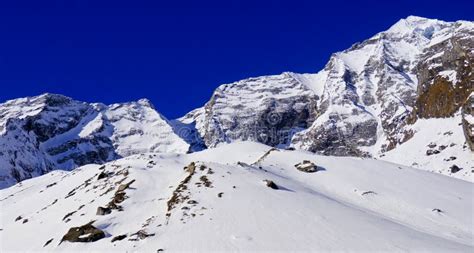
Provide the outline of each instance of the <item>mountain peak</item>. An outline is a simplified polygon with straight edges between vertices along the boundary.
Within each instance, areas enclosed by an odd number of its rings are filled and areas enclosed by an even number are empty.
[[[136,102],[139,104],[143,106],[149,107],[153,109],[155,109],[154,105],[152,103],[149,99],[145,98],[141,98],[143,99],[140,99]]]
[[[41,101],[44,101],[45,104],[51,106],[58,106],[66,104],[71,102],[73,99],[69,97],[60,94],[48,93],[43,93],[35,98]]]
[[[421,32],[425,37],[429,37],[430,34],[443,28],[451,24],[450,22],[441,21],[436,19],[432,19],[416,16],[408,16],[407,18],[401,19],[389,28],[386,32],[391,33],[403,35],[415,32]]]

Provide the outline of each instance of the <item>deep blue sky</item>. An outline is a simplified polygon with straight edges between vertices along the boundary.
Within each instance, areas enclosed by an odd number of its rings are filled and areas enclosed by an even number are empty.
[[[128,101],[146,97],[152,100],[158,110],[170,118],[177,117],[205,103],[218,85],[253,76],[280,73],[284,71],[305,72],[316,72],[324,66],[331,53],[342,50],[387,28],[401,18],[411,15],[415,15],[452,21],[461,19],[474,20],[474,5],[472,0],[418,1],[340,1],[336,0],[324,1],[231,1],[227,0],[209,1],[86,1],[82,0],[44,1],[0,0],[0,101],[47,92],[64,94],[83,101],[111,103]]]

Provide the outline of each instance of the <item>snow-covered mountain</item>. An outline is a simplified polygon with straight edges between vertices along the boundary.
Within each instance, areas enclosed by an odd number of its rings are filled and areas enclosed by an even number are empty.
[[[329,155],[348,156],[367,156],[385,159],[469,180],[473,179],[473,154],[466,143],[465,135],[472,135],[474,125],[460,126],[463,121],[462,115],[473,115],[472,110],[467,114],[462,114],[461,107],[473,107],[472,100],[466,99],[474,90],[474,23],[466,21],[448,22],[411,16],[399,21],[387,30],[342,52],[333,54],[325,68],[315,74],[284,73],[280,75],[252,78],[220,86],[214,93],[210,101],[202,108],[196,109],[179,120],[183,123],[195,127],[200,136],[195,140],[211,148],[223,142],[239,140],[249,140],[279,147],[290,147]]]
[[[82,165],[94,163],[99,164],[134,154],[149,152],[171,152],[184,153],[188,151],[189,145],[175,134],[173,129],[165,118],[156,111],[148,100],[141,100],[136,102],[108,105],[83,103],[61,95],[45,94],[40,96],[13,100],[0,104],[0,189],[28,178],[38,176],[55,169],[70,170]]]
[[[391,252],[395,251],[458,252],[470,252],[474,249],[472,183],[432,173],[373,159],[320,156],[309,152],[280,150],[259,143],[244,142],[220,146],[216,148],[185,155],[151,153],[136,155],[101,165],[88,165],[69,172],[55,171],[0,191],[1,218],[0,223],[1,250],[6,252],[17,251],[112,252],[253,251],[358,251]],[[302,163],[306,166],[295,168]]]
[[[386,160],[467,180],[474,181],[474,122],[474,70],[474,23],[467,21],[447,22],[411,16],[401,20],[388,29],[344,51],[333,54],[324,69],[314,74],[283,73],[278,75],[251,78],[219,86],[204,107],[195,109],[180,119],[169,121],[156,111],[148,100],[110,105],[84,103],[60,95],[46,94],[35,97],[17,99],[0,104],[0,189],[25,179],[41,175],[54,169],[68,170],[91,163],[100,164],[130,155],[148,152],[163,152],[186,153],[237,141],[254,141],[276,147],[304,150],[326,155],[370,157]]]
[[[278,75],[251,78],[218,87],[209,102],[178,119],[169,121],[157,111],[148,100],[109,105],[80,102],[61,95],[49,94],[12,100],[0,105],[0,252],[58,251],[63,252],[95,252],[270,251],[457,252],[474,252],[473,182],[474,175],[474,24],[468,21],[448,22],[411,16],[398,22],[387,30],[332,56],[324,69],[314,74],[283,73]]]

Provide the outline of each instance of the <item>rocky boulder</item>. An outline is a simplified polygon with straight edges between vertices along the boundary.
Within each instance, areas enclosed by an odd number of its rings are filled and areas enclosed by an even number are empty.
[[[64,235],[61,241],[61,242],[65,241],[74,242],[94,242],[99,240],[105,237],[105,233],[101,230],[93,226],[92,223],[95,221],[92,221],[80,227],[74,227],[70,228],[68,232]]]
[[[295,165],[296,169],[303,172],[310,173],[316,172],[318,171],[318,167],[313,163],[307,160],[304,160],[304,161]]]

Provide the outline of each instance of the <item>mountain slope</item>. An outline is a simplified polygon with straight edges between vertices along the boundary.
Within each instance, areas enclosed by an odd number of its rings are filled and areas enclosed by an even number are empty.
[[[368,159],[321,156],[306,152],[277,150],[260,144],[246,142],[230,144],[191,154],[144,154],[132,156],[99,166],[90,164],[70,172],[55,171],[0,191],[1,218],[0,233],[2,251],[46,250],[51,251],[128,251],[155,252],[160,249],[170,252],[186,250],[201,251],[217,250],[222,251],[290,250],[331,251],[359,250],[368,251],[392,251],[469,252],[473,250],[472,183],[385,162]],[[69,228],[85,225],[92,221],[95,231],[81,236],[68,233]],[[317,172],[309,173],[297,170],[294,165],[308,159],[319,166]],[[262,180],[272,180],[279,189],[268,188]],[[98,240],[86,243],[69,242],[75,238]],[[111,210],[97,209],[113,206]]]
[[[189,145],[175,134],[170,124],[164,117],[154,110],[153,106],[146,100],[122,104],[115,104],[108,106],[101,104],[89,104],[77,101],[64,96],[52,94],[45,94],[40,96],[13,100],[0,104],[0,188],[8,186],[27,178],[38,176],[54,169],[70,170],[79,166],[94,163],[102,163],[133,154],[147,152],[173,152],[184,153],[188,151]]]

